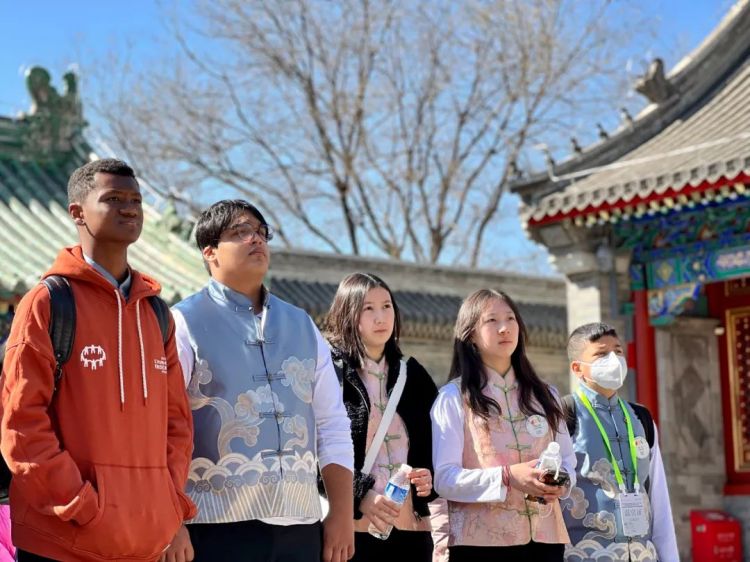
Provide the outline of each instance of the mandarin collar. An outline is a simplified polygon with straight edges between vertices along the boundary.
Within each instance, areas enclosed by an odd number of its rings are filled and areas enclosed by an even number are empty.
[[[210,278],[207,287],[209,295],[215,300],[225,304],[236,312],[240,310],[254,310],[254,304],[249,297],[230,288],[218,281],[214,278]],[[261,286],[261,290],[263,301],[263,307],[267,307],[270,295],[265,286]]]
[[[606,409],[615,408],[619,403],[619,396],[617,392],[609,399],[603,395],[581,382],[579,384],[579,388],[594,406]]]
[[[366,357],[364,361],[364,371],[366,372],[373,371],[378,372],[387,373],[387,365],[385,355],[378,361]]]
[[[516,383],[516,378],[512,365],[503,377],[500,373],[488,366],[484,365],[488,378],[488,382],[501,386],[510,387]]]

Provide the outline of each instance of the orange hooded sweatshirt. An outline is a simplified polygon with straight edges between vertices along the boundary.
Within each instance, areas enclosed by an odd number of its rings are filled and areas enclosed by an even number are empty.
[[[133,270],[129,301],[84,260],[80,246],[63,249],[47,275],[61,274],[70,280],[76,303],[76,331],[71,357],[64,367],[58,390],[54,390],[55,361],[48,331],[50,312],[48,290],[41,284],[24,296],[17,309],[8,341],[2,377],[0,443],[2,453],[14,475],[10,493],[13,541],[18,548],[60,561],[131,560],[155,561],[169,544],[182,522],[195,516],[196,508],[183,492],[192,451],[192,419],[174,340],[174,323],[170,322],[170,337],[165,347],[158,321],[146,297],[160,293],[158,282]]]

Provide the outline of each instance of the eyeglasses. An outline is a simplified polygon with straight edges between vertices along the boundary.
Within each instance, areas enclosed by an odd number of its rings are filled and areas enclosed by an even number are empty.
[[[225,232],[229,234],[231,237],[243,242],[251,240],[254,236],[258,236],[262,240],[268,242],[273,238],[274,231],[268,224],[260,224],[256,226],[249,223],[241,223],[236,225],[228,227]]]

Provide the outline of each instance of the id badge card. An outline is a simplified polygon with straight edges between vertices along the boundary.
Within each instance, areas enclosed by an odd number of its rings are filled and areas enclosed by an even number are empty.
[[[619,506],[624,535],[630,537],[644,536],[648,534],[649,522],[643,495],[638,493],[622,493],[619,497]]]

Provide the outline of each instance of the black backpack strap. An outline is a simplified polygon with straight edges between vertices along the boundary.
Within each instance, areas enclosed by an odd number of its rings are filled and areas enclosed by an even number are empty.
[[[168,305],[164,300],[157,296],[149,296],[148,300],[157,318],[162,335],[164,345],[166,346],[169,336],[169,325],[170,313]]]
[[[50,311],[49,332],[56,363],[54,378],[55,391],[59,385],[62,374],[63,365],[68,361],[72,352],[76,328],[76,311],[73,293],[69,281],[64,276],[54,275],[43,279],[42,282],[49,291],[50,299]]]
[[[576,406],[574,397],[571,393],[562,398],[563,409],[569,433],[572,438],[577,428]]]
[[[653,418],[648,408],[640,404],[633,402],[629,402],[629,404],[633,410],[643,426],[645,434],[645,437],[650,448],[653,448],[655,441],[655,427]]]

